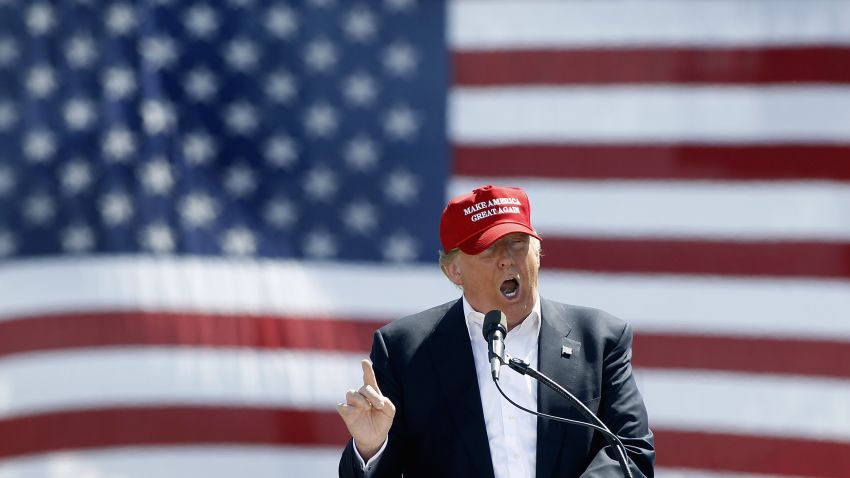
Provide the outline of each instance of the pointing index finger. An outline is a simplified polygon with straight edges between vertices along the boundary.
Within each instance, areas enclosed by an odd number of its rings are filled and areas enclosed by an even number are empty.
[[[372,366],[372,362],[368,359],[363,359],[361,362],[363,373],[363,379],[364,385],[370,385],[380,394],[380,389],[377,383],[375,373]]]

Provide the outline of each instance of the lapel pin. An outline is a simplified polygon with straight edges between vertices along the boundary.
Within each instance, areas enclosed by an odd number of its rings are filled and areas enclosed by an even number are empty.
[[[568,358],[572,355],[573,351],[572,347],[571,347],[564,345],[561,350],[561,356],[564,358]]]

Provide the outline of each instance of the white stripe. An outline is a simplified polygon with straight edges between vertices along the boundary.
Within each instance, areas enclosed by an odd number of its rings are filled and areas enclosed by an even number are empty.
[[[728,0],[694,1],[663,0],[570,2],[538,0],[486,1],[469,0],[449,2],[448,25],[449,44],[456,49],[507,49],[516,48],[672,45],[723,46],[737,45],[850,44],[850,4],[840,0],[774,0],[769,2]]]
[[[842,141],[850,140],[850,88],[841,86],[774,86],[764,87],[730,86],[630,86],[457,88],[452,90],[449,100],[449,129],[452,140],[457,143],[494,144],[525,142],[555,142],[572,141],[595,142],[627,141],[632,142],[679,142],[684,141],[745,142]]]
[[[571,303],[600,308],[629,321],[637,330],[672,333],[720,335],[746,335],[763,337],[850,340],[850,307],[850,281],[701,277],[697,276],[649,276],[618,274],[581,274],[542,271],[540,275],[540,289],[543,297],[560,297]]]
[[[850,416],[847,405],[850,401],[850,381],[815,378],[709,372],[679,371],[643,369],[636,372],[638,384],[646,404],[652,427],[696,430],[702,432],[713,432],[850,441]]]
[[[737,240],[850,240],[850,185],[842,183],[808,182],[735,182],[675,181],[581,181],[532,179],[510,181],[510,185],[521,187],[527,192],[532,206],[532,223],[542,235],[560,236],[579,235],[618,237],[724,239]],[[466,177],[452,180],[448,191],[454,195],[464,194],[483,184],[502,184],[504,180],[482,177]]]
[[[850,316],[850,283],[843,281],[777,280],[682,276],[653,276],[601,274],[580,274],[552,271],[540,273],[540,293],[546,297],[561,298],[570,303],[601,308],[628,321],[637,329],[643,331],[695,334],[744,335],[783,338],[842,340],[850,340],[850,321],[842,319]]]
[[[228,350],[224,349],[142,347],[136,348],[96,348],[56,352],[23,354],[0,360],[0,418],[65,408],[84,409],[108,405],[120,406],[149,404],[270,406],[306,409],[331,409],[345,398],[346,390],[359,388],[362,384],[360,361],[365,354],[322,353],[287,350],[263,351],[247,349]]]
[[[55,353],[35,353],[3,360],[0,366],[0,381],[5,398],[0,417],[8,417],[40,411],[75,409],[123,405],[198,404],[281,406],[332,411],[348,389],[362,385],[358,357],[353,355],[308,353],[287,351],[267,352],[163,348],[159,349],[100,349]],[[676,372],[645,369],[638,372],[639,386],[645,398],[653,426],[660,428],[697,429],[702,431],[816,438],[850,441],[850,416],[846,412],[850,397],[850,381],[817,378],[787,377],[690,371]],[[813,404],[817,405],[817,413],[812,413]]]
[[[806,339],[850,340],[850,321],[842,319],[850,316],[850,284],[846,281],[829,281],[782,279],[757,279],[662,275],[648,276],[621,274],[584,274],[550,271],[540,273],[540,291],[546,297],[562,297],[569,302],[603,309],[626,320],[640,331],[692,334],[727,335]]]
[[[149,256],[112,256],[80,258],[66,257],[13,262],[0,268],[0,290],[3,294],[0,304],[0,320],[28,314],[88,310],[117,310],[190,311],[220,313],[307,315],[318,316],[332,314],[351,319],[391,319],[459,297],[457,290],[443,276],[436,264],[430,267],[415,266],[339,265],[326,263],[262,260],[232,260],[216,258],[157,258]]]
[[[130,447],[59,452],[0,461],[0,478],[179,478],[194,477],[217,478],[238,478],[325,477],[336,476],[341,448],[313,447],[293,447],[227,446],[211,445],[202,447],[175,446],[171,447]]]
[[[165,259],[112,257],[106,258],[42,260],[9,264],[0,269],[0,291],[4,291],[0,308],[0,320],[45,313],[81,310],[140,310],[210,313],[278,314],[284,316],[293,314],[346,319],[391,320],[459,297],[459,293],[433,265],[405,267],[273,262],[223,262],[211,259]],[[541,294],[552,299],[604,309],[633,323],[637,328],[720,334],[736,333],[779,336],[850,339],[850,302],[850,281],[576,273],[547,270],[544,255],[540,281]]]

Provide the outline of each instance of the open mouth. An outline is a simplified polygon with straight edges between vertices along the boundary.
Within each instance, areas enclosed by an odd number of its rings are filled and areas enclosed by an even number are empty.
[[[504,281],[503,282],[500,287],[500,291],[503,296],[509,299],[513,299],[518,295],[519,291],[519,284],[518,279],[512,278]]]

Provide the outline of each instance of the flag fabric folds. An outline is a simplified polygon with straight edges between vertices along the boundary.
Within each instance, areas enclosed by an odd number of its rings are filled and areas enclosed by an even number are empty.
[[[333,0],[275,1],[0,1],[0,477],[332,476],[347,434],[333,407],[359,384],[359,359],[368,352],[372,330],[391,320],[460,296],[436,267],[439,214],[448,198],[487,183],[524,187],[532,203],[532,222],[543,238],[541,293],[555,300],[602,308],[630,322],[636,330],[633,363],[657,439],[659,476],[848,476],[850,469],[850,134],[850,5],[840,1],[513,1]]]

